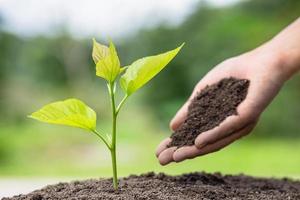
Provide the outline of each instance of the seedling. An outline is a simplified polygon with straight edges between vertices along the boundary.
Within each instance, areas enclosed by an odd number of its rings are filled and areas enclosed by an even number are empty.
[[[32,113],[29,117],[47,123],[65,125],[84,129],[98,136],[100,140],[104,142],[111,154],[113,177],[113,185],[116,190],[118,188],[116,151],[117,119],[119,113],[122,107],[128,98],[161,71],[178,53],[184,44],[173,50],[153,56],[145,57],[137,60],[130,65],[123,67],[121,67],[117,52],[113,42],[110,42],[109,46],[102,45],[93,38],[93,46],[92,57],[96,66],[96,75],[104,79],[105,79],[107,86],[111,104],[112,120],[112,127],[111,134],[104,135],[103,132],[96,130],[96,112],[80,100],[73,98],[48,104],[36,112]],[[119,83],[124,92],[124,96],[120,102],[116,105],[115,95],[117,91],[116,88],[117,83]]]

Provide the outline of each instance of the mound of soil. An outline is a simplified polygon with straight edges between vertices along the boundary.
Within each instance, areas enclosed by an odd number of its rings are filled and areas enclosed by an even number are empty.
[[[230,77],[223,79],[217,83],[206,87],[192,100],[188,108],[187,118],[184,122],[171,136],[172,140],[168,147],[176,146],[178,147],[194,145],[194,142],[197,136],[203,132],[207,131],[217,126],[229,116],[233,115],[237,115],[237,107],[246,97],[250,81],[245,79],[238,79]]]
[[[243,175],[235,176],[228,175],[224,176],[218,173],[213,174],[199,173],[194,173],[177,176],[170,176],[163,174],[148,173],[138,176],[132,175],[126,178],[120,179],[120,185],[119,190],[115,191],[112,187],[112,179],[106,179],[79,181],[68,183],[61,183],[49,186],[26,195],[21,195],[10,198],[4,198],[1,200],[92,200],[179,200],[199,200],[203,199],[208,200],[230,200],[234,199],[260,200],[260,199],[267,200],[293,200],[300,199],[300,181],[294,181],[286,179],[273,179],[255,178]]]

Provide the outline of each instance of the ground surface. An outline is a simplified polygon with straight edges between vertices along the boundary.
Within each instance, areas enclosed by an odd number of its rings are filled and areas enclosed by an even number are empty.
[[[135,199],[152,200],[156,199],[160,200],[175,199],[181,200],[206,199],[237,199],[262,199],[266,200],[270,199],[274,200],[278,199],[282,200],[291,199],[300,199],[300,181],[293,181],[285,179],[272,179],[254,178],[242,175],[236,176],[223,176],[219,174],[193,173],[180,176],[169,176],[162,174],[149,173],[139,176],[130,176],[120,180],[120,188],[117,192],[113,190],[111,184],[111,179],[105,179],[81,181],[77,181],[69,183],[61,183],[49,186],[26,195],[21,195],[10,198],[4,198],[1,200],[44,200],[49,199],[54,200],[62,199],[79,200],[88,199],[92,200],[96,199],[115,200],[130,200]]]
[[[22,194],[26,194],[30,192],[43,187],[50,184],[56,184],[56,183],[64,181],[64,182],[73,180],[75,179],[67,178],[68,177],[62,178],[22,178],[18,177],[2,178],[1,176],[0,181],[0,199],[4,197],[10,197],[16,195]]]
[[[172,141],[169,146],[175,146],[179,147],[187,145],[194,145],[194,142],[197,136],[203,132],[207,131],[217,126],[229,116],[232,115],[237,115],[237,107],[246,97],[249,85],[249,80],[240,79],[236,79],[231,77],[223,79],[217,83],[206,87],[192,100],[189,106],[188,111],[187,118],[181,126],[171,135]]]

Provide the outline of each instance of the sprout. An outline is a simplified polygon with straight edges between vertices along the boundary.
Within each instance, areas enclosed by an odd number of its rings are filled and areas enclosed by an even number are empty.
[[[113,42],[110,42],[109,47],[99,43],[93,38],[93,48],[92,57],[96,65],[96,75],[106,80],[111,104],[112,120],[112,127],[111,134],[104,134],[96,129],[96,121],[97,119],[96,112],[81,101],[73,98],[48,104],[36,112],[32,113],[29,117],[46,123],[57,124],[81,128],[97,135],[104,143],[110,152],[111,154],[113,174],[113,188],[118,189],[116,147],[117,119],[119,112],[129,96],[134,93],[153,78],[156,75],[176,56],[184,44],[173,50],[160,54],[139,59],[127,66],[121,67],[117,52]],[[124,97],[117,105],[115,99],[117,81],[119,78],[119,83],[124,92]]]

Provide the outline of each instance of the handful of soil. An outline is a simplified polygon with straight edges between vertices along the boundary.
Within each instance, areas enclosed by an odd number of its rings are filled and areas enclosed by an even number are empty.
[[[246,98],[250,81],[246,79],[238,79],[232,77],[228,78],[221,79],[218,83],[205,87],[192,101],[188,108],[187,118],[184,122],[171,136],[172,140],[168,147],[177,146],[175,147],[189,146],[194,145],[194,142],[197,136],[203,132],[210,130],[217,126],[229,116],[233,115],[237,115],[237,108],[240,103]]]

